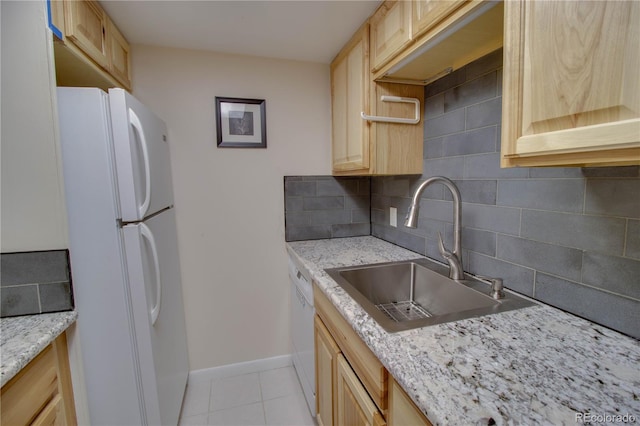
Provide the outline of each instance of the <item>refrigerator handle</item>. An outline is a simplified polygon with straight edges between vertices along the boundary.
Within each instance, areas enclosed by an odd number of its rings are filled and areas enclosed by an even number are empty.
[[[151,188],[150,166],[148,148],[142,125],[138,117],[133,110],[129,107],[129,121],[132,126],[137,132],[140,139],[144,162],[145,182],[145,195],[144,200],[141,206],[139,206],[139,218],[144,218],[150,204]]]
[[[160,274],[158,256],[155,240],[151,231],[144,223],[140,223],[141,235],[148,241],[151,248],[154,263],[156,283],[156,299],[153,307],[150,312],[151,316],[151,324],[155,325],[158,317],[161,305],[162,293],[161,279]]]

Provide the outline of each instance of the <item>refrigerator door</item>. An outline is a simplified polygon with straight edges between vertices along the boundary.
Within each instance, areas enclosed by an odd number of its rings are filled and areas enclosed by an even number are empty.
[[[69,231],[69,248],[75,305],[79,315],[77,324],[83,361],[87,403],[92,425],[111,425],[142,424],[139,383],[134,344],[130,331],[133,327],[129,294],[126,285],[126,273],[121,231],[116,222],[118,216],[116,183],[111,142],[107,93],[95,88],[76,88],[60,87],[57,92],[59,127]]]
[[[164,122],[146,107],[123,89],[109,89],[109,99],[119,192],[122,222],[134,222],[139,221],[173,204],[173,198],[169,146],[167,140],[167,131]]]
[[[177,424],[188,375],[188,363],[186,333],[182,295],[174,209],[169,209],[140,223],[127,225],[122,227],[129,284],[132,303],[141,379],[147,424]]]

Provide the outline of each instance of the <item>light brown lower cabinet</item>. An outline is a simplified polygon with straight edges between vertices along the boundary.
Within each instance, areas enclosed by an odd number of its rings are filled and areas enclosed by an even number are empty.
[[[395,380],[392,377],[390,381],[389,400],[389,407],[387,419],[389,426],[420,425],[426,425],[431,426],[431,423],[415,405]]]
[[[30,425],[77,425],[68,357],[66,335],[64,333],[57,338],[5,385],[1,389],[0,402],[2,406],[0,417],[1,424],[9,426]]]
[[[336,416],[337,424],[342,425],[367,426],[382,426],[387,424],[384,419],[346,360],[342,354],[338,354],[337,359],[338,370],[337,377],[337,407]]]
[[[337,377],[337,358],[340,353],[339,348],[318,316],[314,317],[314,328],[316,375],[316,418],[319,426],[329,426],[334,424],[334,405],[333,397],[336,393],[334,389],[334,385]]]
[[[343,425],[365,426],[402,425],[432,425],[390,375],[380,362],[319,288],[314,284],[314,300],[316,311],[314,330],[316,369],[316,405],[317,421],[320,426]]]

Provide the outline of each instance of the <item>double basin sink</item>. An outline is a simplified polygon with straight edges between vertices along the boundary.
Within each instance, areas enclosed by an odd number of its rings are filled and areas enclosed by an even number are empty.
[[[501,299],[493,299],[491,285],[473,277],[466,275],[464,280],[453,280],[447,277],[449,269],[435,262],[423,259],[405,261],[329,269],[325,270],[374,320],[388,332],[394,332],[492,314],[532,306],[534,302],[507,291]]]

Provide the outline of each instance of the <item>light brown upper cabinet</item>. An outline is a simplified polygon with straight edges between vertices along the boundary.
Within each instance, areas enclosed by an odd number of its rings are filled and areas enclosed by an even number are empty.
[[[408,34],[409,42],[394,50],[392,55],[385,57],[385,61],[374,67],[373,76],[374,81],[382,81],[425,85],[503,46],[503,28],[504,10],[502,1],[480,0],[469,1],[459,0],[421,0],[402,3],[409,12],[408,24],[404,21],[405,31],[395,30],[395,33]],[[386,2],[378,10],[385,10]]]
[[[130,48],[128,42],[109,18],[108,23],[108,34],[109,70],[112,75],[126,87],[130,88],[131,84],[130,67]]]
[[[412,37],[415,38],[421,35],[441,21],[455,10],[464,4],[466,0],[418,0],[411,2],[412,8]]]
[[[640,1],[590,1],[578,2],[556,1],[506,1],[505,6],[502,141],[502,166],[564,166],[640,164],[640,37]]]
[[[369,111],[369,26],[366,24],[361,27],[333,61],[331,65],[332,126],[332,145],[333,167],[334,173],[344,172],[365,171],[370,168],[369,141],[369,126],[360,116],[360,111]]]
[[[410,97],[420,100],[418,115],[422,118],[422,105],[424,97],[423,87],[397,84],[379,84],[372,81],[369,66],[369,24],[365,23],[339,53],[331,64],[332,134],[332,169],[334,175],[369,175],[418,174],[422,173],[422,137],[423,131],[422,120],[417,124],[404,124],[373,122],[363,119],[361,114],[401,118],[414,118],[417,110],[412,104],[381,101],[381,96]]]
[[[380,67],[386,63],[407,44],[411,41],[411,17],[412,7],[411,2],[403,1],[387,1],[382,4],[370,18],[371,44],[371,59],[372,71],[377,71]]]
[[[54,42],[54,50],[57,84],[63,86],[100,87],[105,90],[112,87],[121,87],[131,91],[130,60],[130,51],[129,44],[102,8],[98,2],[90,0],[54,0],[49,3],[54,25],[62,31],[62,39]]]
[[[108,68],[109,59],[107,49],[107,16],[98,3],[90,0],[85,0],[81,1],[64,1],[65,15],[65,36],[74,43],[87,55],[99,65],[105,68]]]

